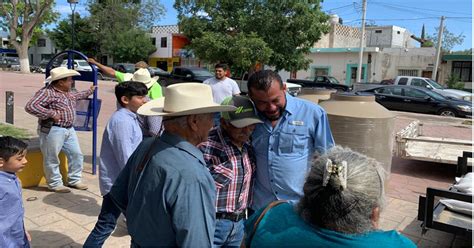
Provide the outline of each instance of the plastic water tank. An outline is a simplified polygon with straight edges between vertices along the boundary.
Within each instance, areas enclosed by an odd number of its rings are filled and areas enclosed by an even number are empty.
[[[385,108],[376,102],[374,95],[358,95],[351,93],[337,93],[331,95],[331,99],[320,103],[320,106],[325,109],[328,115],[329,122],[333,136],[337,145],[350,148],[355,151],[359,152],[375,159],[381,163],[389,176],[391,169],[394,124],[395,116]]]
[[[298,96],[300,98],[305,99],[317,104],[325,100],[329,100],[332,94],[338,92],[334,89],[318,88],[303,88],[301,92]]]

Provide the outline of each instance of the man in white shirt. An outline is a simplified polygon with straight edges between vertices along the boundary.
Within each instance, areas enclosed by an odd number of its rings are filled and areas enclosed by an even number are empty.
[[[226,77],[226,74],[229,68],[227,64],[221,63],[215,64],[215,77],[207,79],[203,83],[211,86],[212,90],[213,99],[216,104],[221,104],[224,99],[230,96],[236,95],[240,95],[240,90],[237,84],[233,79]],[[215,126],[219,125],[220,119],[220,114],[216,113],[214,120]]]

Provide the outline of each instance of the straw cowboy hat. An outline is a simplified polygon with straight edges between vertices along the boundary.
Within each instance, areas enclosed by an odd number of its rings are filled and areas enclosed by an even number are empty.
[[[135,81],[144,83],[148,89],[152,87],[157,81],[159,77],[154,77],[152,78],[148,70],[149,69],[141,68],[140,68],[132,74],[129,73],[125,74],[124,79],[124,81]]]
[[[233,106],[224,106],[214,103],[212,95],[211,86],[200,83],[180,83],[171,85],[166,88],[166,97],[159,98],[148,102],[140,107],[137,112],[138,114],[152,116],[152,115],[165,116],[181,116],[197,114],[202,114],[218,112],[235,111],[237,107]]]
[[[72,69],[68,69],[65,67],[59,67],[52,69],[50,72],[50,82],[51,82],[69,77],[76,76],[80,76],[80,73]]]

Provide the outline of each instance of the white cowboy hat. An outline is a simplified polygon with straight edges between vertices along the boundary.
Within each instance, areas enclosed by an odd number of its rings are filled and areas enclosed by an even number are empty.
[[[69,77],[76,76],[80,76],[80,73],[72,69],[68,69],[65,67],[56,67],[50,71],[50,80],[51,82]]]
[[[218,112],[235,111],[237,107],[233,106],[224,106],[214,103],[212,95],[212,91],[211,86],[200,83],[180,83],[171,85],[166,88],[166,97],[159,98],[148,102],[140,107],[137,112],[137,114],[151,116],[155,115],[162,116],[182,116],[196,114],[202,114]]]
[[[130,73],[125,74],[124,77],[124,81],[135,81],[144,83],[147,87],[148,89],[152,87],[157,81],[159,77],[154,77],[152,78],[148,70],[149,69],[141,68],[140,68],[132,74]]]

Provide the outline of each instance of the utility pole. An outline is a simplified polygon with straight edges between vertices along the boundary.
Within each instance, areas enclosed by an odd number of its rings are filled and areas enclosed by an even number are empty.
[[[367,1],[365,0],[361,0],[363,1],[362,18],[361,35],[359,51],[359,60],[357,72],[356,83],[361,82],[362,72],[363,66],[362,68],[363,56],[363,52],[365,40],[365,25]],[[349,73],[351,72],[346,72]]]
[[[441,16],[441,18],[438,36],[438,40],[436,54],[435,63],[432,75],[432,80],[436,81],[436,76],[437,74],[440,57],[441,51],[442,41],[442,37],[444,29],[444,23],[445,17],[443,16]]]

